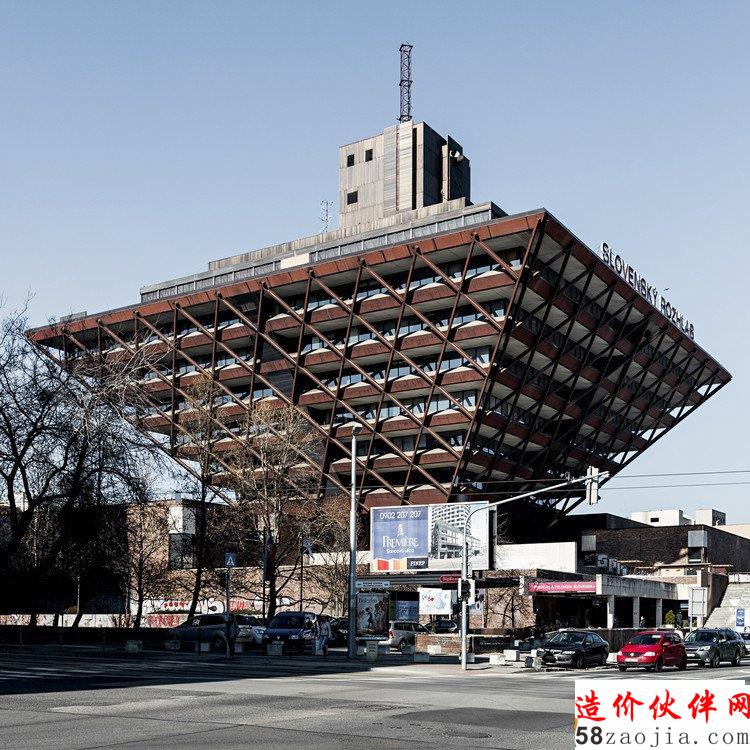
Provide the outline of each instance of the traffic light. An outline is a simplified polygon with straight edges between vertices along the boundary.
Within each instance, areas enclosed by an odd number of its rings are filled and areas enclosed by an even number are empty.
[[[476,582],[472,579],[461,579],[458,583],[458,599],[465,600],[471,603],[476,599]]]
[[[599,487],[600,479],[598,470],[594,466],[590,466],[587,468],[586,491],[586,499],[589,505],[594,505],[598,503],[599,499]]]

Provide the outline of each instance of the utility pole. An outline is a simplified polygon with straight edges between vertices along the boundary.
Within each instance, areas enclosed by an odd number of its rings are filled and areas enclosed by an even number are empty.
[[[356,491],[356,478],[357,434],[362,427],[357,424],[353,424],[351,438],[351,485],[350,508],[350,528],[348,598],[348,630],[347,634],[348,658],[352,659],[356,658],[356,564],[357,540],[356,528],[357,514]]]
[[[541,490],[537,489],[478,507],[469,513],[464,521],[461,568],[461,580],[459,584],[459,591],[462,595],[461,608],[461,670],[467,670],[468,652],[468,621],[469,597],[468,592],[472,588],[469,582],[468,547],[467,531],[471,517],[475,513],[492,507],[496,507],[539,494]],[[550,487],[544,487],[543,491],[547,492],[577,484],[586,483],[587,494],[592,493],[598,497],[598,484],[609,476],[609,472],[596,472],[589,469],[586,476],[563,481]]]
[[[230,646],[230,634],[231,630],[230,615],[231,610],[230,603],[230,586],[231,570],[236,564],[236,553],[228,552],[225,555],[225,598],[226,628],[225,647],[227,661],[232,656]]]
[[[230,621],[230,584],[231,568],[227,567],[226,571],[225,588],[226,613],[227,621],[227,631],[225,641],[226,655],[227,661],[230,657],[230,630],[231,626]]]

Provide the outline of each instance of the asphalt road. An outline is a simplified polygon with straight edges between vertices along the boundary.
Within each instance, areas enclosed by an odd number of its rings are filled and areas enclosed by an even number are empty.
[[[250,657],[228,664],[217,659],[204,661],[132,660],[67,656],[0,654],[0,748],[46,750],[109,748],[135,749],[278,748],[335,748],[379,750],[426,748],[546,748],[571,748],[574,681],[581,673],[515,673],[486,668],[462,674],[456,665],[386,665],[349,667],[345,662],[273,661]],[[749,680],[750,667],[700,670],[703,677]],[[585,676],[597,679],[631,679],[645,675],[638,672],[622,674],[612,670],[588,670]],[[698,677],[696,669],[682,673],[664,670],[660,678],[687,679]]]

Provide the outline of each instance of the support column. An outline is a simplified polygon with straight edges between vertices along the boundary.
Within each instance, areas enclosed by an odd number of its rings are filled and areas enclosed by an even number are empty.
[[[640,628],[640,598],[636,596],[632,596],[632,627],[636,629]]]
[[[655,602],[655,627],[660,627],[663,623],[663,601],[661,598],[657,598]]]
[[[606,603],[606,627],[610,629],[614,628],[615,610],[615,595],[608,595]]]

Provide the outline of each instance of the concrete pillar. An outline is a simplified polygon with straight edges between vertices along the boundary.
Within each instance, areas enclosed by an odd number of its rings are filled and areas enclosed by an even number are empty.
[[[660,597],[655,600],[655,626],[660,627],[663,623],[663,601]]]
[[[615,611],[615,597],[616,596],[612,595],[607,596],[606,607],[607,607],[606,614],[606,625],[608,629],[612,629],[614,627]]]
[[[636,629],[640,627],[640,598],[634,595],[632,598],[632,627]]]

